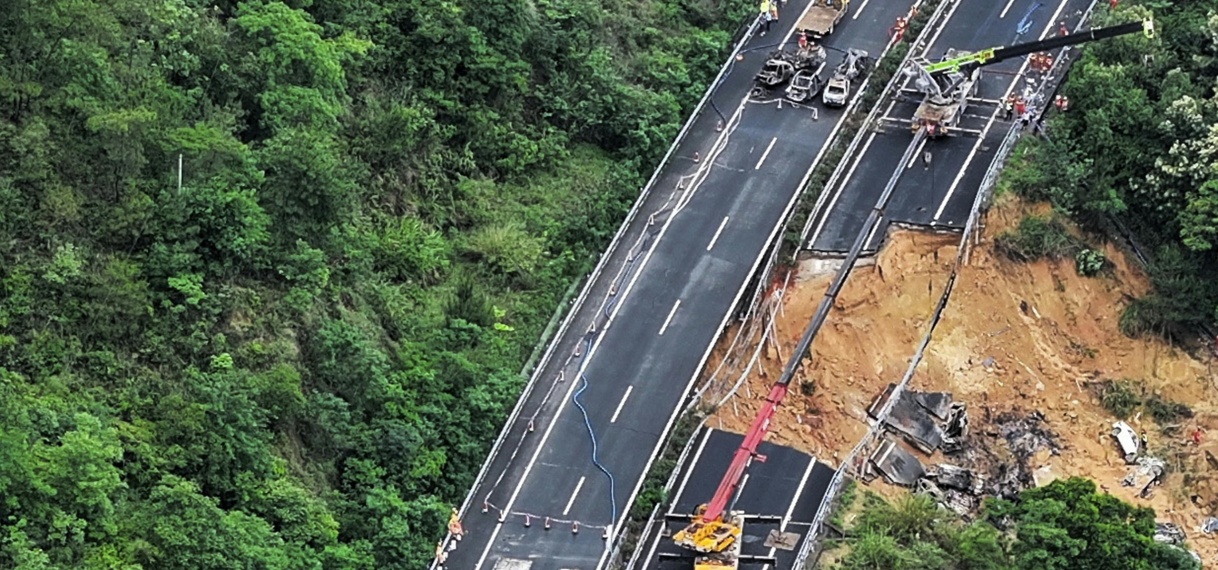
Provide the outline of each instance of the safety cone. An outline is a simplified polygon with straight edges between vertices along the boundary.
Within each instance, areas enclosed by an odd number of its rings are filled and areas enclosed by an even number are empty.
[[[489,509],[489,502],[484,502],[481,511],[484,514],[488,513]]]
[[[573,521],[572,526],[572,533],[574,534],[578,534],[579,530],[579,526],[580,526],[578,521]]]
[[[721,132],[724,128],[724,124],[723,120],[718,120],[716,128],[716,132]]]
[[[535,426],[534,427],[534,422],[531,418],[528,423],[528,426],[527,431],[531,433],[534,432]]]
[[[543,525],[544,530],[550,530],[551,528],[551,521],[550,517],[546,516],[544,522],[544,527]]]
[[[604,528],[602,535],[602,539],[604,540],[608,540],[610,536],[610,530],[611,526],[607,524]]]
[[[531,517],[529,514],[525,514],[524,517],[524,524],[525,528],[527,528],[531,527]]]
[[[695,151],[693,159],[693,162],[698,163],[700,160],[700,153]]]

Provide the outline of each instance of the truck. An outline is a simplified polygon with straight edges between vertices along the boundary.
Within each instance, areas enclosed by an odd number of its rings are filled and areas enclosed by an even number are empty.
[[[906,73],[912,77],[916,88],[925,95],[911,121],[911,129],[915,132],[925,129],[926,134],[932,138],[957,134],[959,121],[967,109],[969,99],[977,96],[981,67],[1042,51],[1060,48],[1098,40],[1117,37],[1141,31],[1148,37],[1155,37],[1153,20],[1148,20],[1089,30],[1042,40],[1007,46],[984,49],[976,52],[949,50],[940,61],[932,63],[922,57],[913,58]]]
[[[874,67],[874,62],[865,50],[853,49],[847,50],[846,57],[836,69],[833,75],[825,86],[822,96],[823,103],[827,106],[840,107],[845,105],[851,89],[852,82],[867,74]]]
[[[809,39],[818,40],[832,33],[837,25],[847,13],[849,0],[811,0],[811,4],[797,24],[796,31],[807,35]]]

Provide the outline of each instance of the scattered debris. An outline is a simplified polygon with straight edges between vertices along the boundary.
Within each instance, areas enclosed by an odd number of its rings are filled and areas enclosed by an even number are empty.
[[[1137,467],[1132,469],[1121,482],[1122,486],[1140,488],[1139,496],[1143,498],[1149,496],[1151,487],[1161,482],[1166,470],[1166,464],[1162,459],[1146,456],[1136,458]]]
[[[1207,517],[1204,521],[1202,527],[1202,531],[1206,534],[1210,534],[1218,532],[1218,517]]]
[[[962,449],[961,439],[967,434],[967,407],[962,403],[953,402],[950,394],[943,392],[929,392],[903,391],[886,422],[888,426],[902,433],[910,444],[929,455],[941,448],[948,453]],[[891,397],[896,385],[891,383],[872,403],[867,411],[875,419]]]
[[[1184,531],[1176,524],[1169,522],[1157,522],[1154,537],[1154,541],[1178,546],[1183,545],[1186,538]]]
[[[921,463],[908,451],[890,439],[884,439],[871,457],[870,463],[890,482],[894,484],[908,487],[912,486],[925,475],[925,470]]]
[[[1137,459],[1139,448],[1139,442],[1137,434],[1135,430],[1123,421],[1118,421],[1113,424],[1112,435],[1117,441],[1124,456],[1124,460],[1129,464],[1133,464]]]
[[[789,551],[793,551],[798,544],[801,535],[797,533],[786,532],[782,532],[776,529],[772,529],[763,544],[768,548],[772,548]]]
[[[917,483],[917,492],[932,496],[942,505],[967,519],[977,510],[984,496],[986,479],[972,470],[948,464],[938,464],[934,470]]]

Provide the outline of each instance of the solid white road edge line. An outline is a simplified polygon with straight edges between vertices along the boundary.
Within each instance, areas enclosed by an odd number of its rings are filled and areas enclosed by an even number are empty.
[[[838,186],[838,190],[834,193],[832,198],[824,210],[824,215],[811,236],[809,237],[808,244],[815,244],[836,204],[843,190],[866,154],[868,148],[877,136],[877,133],[872,132],[857,155],[853,164]]]

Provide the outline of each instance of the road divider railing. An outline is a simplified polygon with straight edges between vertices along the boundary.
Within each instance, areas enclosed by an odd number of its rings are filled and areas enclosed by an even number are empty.
[[[872,426],[856,446],[842,460],[814,517],[811,528],[802,546],[794,568],[802,570],[813,556],[820,540],[824,524],[834,507],[834,503],[852,469],[861,469],[865,464],[864,455],[886,430],[886,424],[896,404],[916,373],[949,300],[961,268],[969,263],[970,242],[981,226],[981,217],[988,207],[1001,170],[1024,129],[1017,121],[1012,125],[987,169],[973,203],[958,244],[957,254],[943,291],[937,303],[927,328],[917,347],[906,371],[879,412]],[[1054,89],[1069,67],[1070,59],[1064,55],[1057,59],[1054,66],[1039,85],[1038,100],[1043,101],[1046,88],[1052,85]],[[1094,0],[1074,31],[1079,31],[1088,21],[1096,2]]]

